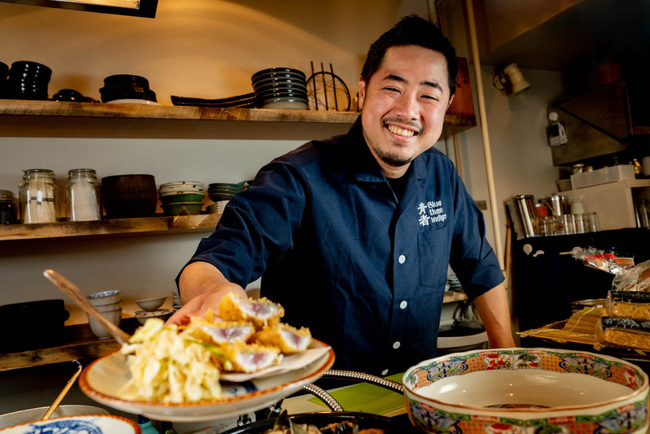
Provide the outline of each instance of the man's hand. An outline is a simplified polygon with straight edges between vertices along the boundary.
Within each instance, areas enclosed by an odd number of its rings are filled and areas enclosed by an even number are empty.
[[[191,317],[205,317],[206,313],[210,310],[216,314],[218,313],[218,305],[227,292],[236,291],[234,292],[244,291],[238,285],[230,284],[233,288],[230,290],[215,290],[203,293],[192,299],[176,312],[167,320],[166,324],[187,325],[190,321]]]
[[[236,292],[246,297],[245,290],[239,285],[229,282],[217,268],[210,264],[203,262],[196,262],[187,266],[183,271],[179,280],[179,288],[182,300],[184,305],[167,320],[167,324],[185,325],[189,322],[191,317],[204,317],[210,309],[217,315],[220,301],[228,292]]]

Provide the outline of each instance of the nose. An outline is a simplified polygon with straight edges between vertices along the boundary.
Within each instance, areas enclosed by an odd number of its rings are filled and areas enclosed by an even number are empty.
[[[395,109],[396,114],[410,120],[418,118],[419,112],[419,104],[415,95],[410,93],[405,93],[400,96],[396,102]]]

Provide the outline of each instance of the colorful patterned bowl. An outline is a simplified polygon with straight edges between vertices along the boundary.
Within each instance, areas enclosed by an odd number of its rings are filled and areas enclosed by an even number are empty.
[[[645,433],[648,427],[648,376],[638,366],[616,358],[584,352],[538,348],[476,350],[430,359],[408,369],[402,377],[410,419],[414,426],[426,432],[503,433]]]

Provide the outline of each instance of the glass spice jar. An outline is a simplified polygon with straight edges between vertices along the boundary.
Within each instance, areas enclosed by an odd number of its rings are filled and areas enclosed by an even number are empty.
[[[21,215],[23,219],[23,223],[51,223],[57,221],[57,188],[53,171],[48,169],[29,169],[24,171],[23,179],[20,185],[19,195],[21,208]]]
[[[66,214],[70,221],[94,221],[101,220],[100,195],[99,185],[97,178],[96,171],[92,169],[83,168],[81,169],[73,169],[68,171],[68,180],[65,191],[66,201]]]
[[[0,224],[13,224],[18,223],[17,210],[15,204],[15,199],[14,195],[11,191],[7,190],[0,190]]]

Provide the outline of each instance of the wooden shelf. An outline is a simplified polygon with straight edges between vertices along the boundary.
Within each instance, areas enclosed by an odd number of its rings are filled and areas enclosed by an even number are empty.
[[[449,303],[467,300],[467,296],[464,292],[452,291],[446,291],[443,298],[443,303]]]
[[[176,233],[197,230],[213,231],[222,214],[200,214],[187,216],[164,216],[122,219],[115,219],[87,222],[66,222],[30,224],[0,225],[0,241],[8,241],[53,238],[96,236],[154,233],[164,233],[172,231]]]
[[[360,114],[355,112],[229,108],[120,104],[14,100],[0,100],[0,137],[74,137],[97,138],[150,138],[227,139],[286,139],[305,140],[328,137],[337,134],[345,133]],[[443,133],[446,137],[476,126],[476,116],[446,115]]]
[[[39,348],[7,353],[0,353],[0,372],[43,365],[100,357],[116,351],[120,349],[120,344],[114,339],[98,339],[92,332],[88,324],[65,326],[62,344],[46,348]],[[136,318],[123,318],[119,327],[131,335],[140,324]]]

